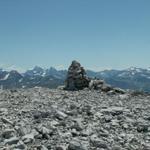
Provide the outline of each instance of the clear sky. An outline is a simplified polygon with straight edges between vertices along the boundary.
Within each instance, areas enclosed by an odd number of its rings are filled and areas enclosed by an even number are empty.
[[[25,69],[31,68],[36,65],[38,65],[46,68],[52,66],[67,68],[71,61],[75,59],[80,61],[82,65],[89,69],[98,70],[110,68],[119,69],[127,68],[131,66],[143,67],[145,68],[150,66],[150,0],[0,0],[0,66],[6,67],[13,67],[17,66],[18,68]]]

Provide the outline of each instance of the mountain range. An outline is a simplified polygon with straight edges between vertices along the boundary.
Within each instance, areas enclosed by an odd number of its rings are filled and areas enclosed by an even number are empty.
[[[52,88],[55,88],[60,85],[63,85],[66,78],[67,72],[67,70],[58,70],[53,67],[51,67],[48,69],[44,69],[40,67],[36,66],[34,68],[23,73],[19,73],[19,72],[15,70],[7,71],[3,69],[0,69],[0,84],[1,88],[7,89],[22,88],[29,88],[37,86]],[[141,91],[150,92],[150,68],[147,69],[132,67],[127,69],[121,70],[113,70],[115,69],[110,70],[106,70],[98,72],[89,70],[86,70],[88,76],[93,78],[97,78],[105,80],[106,82],[107,83],[115,87],[119,87],[125,89],[139,90]]]

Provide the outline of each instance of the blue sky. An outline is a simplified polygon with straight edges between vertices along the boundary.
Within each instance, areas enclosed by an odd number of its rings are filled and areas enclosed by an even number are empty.
[[[44,67],[56,66],[58,68],[67,68],[71,61],[75,59],[80,61],[85,68],[96,70],[108,69],[109,68],[120,69],[127,68],[131,66],[142,67],[146,68],[150,66],[150,0],[1,0],[0,3],[0,66],[5,67],[16,67],[19,69],[27,69],[37,65]]]

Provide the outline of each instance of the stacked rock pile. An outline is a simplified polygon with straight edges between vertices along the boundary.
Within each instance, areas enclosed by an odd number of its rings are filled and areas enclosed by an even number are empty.
[[[93,89],[98,90],[100,90],[104,92],[117,93],[121,93],[121,94],[125,93],[125,91],[121,89],[117,88],[113,88],[113,87],[107,84],[102,80],[98,79],[94,79],[90,78],[86,75],[86,71],[85,70],[81,65],[80,63],[74,60],[70,66],[68,70],[68,72],[66,82],[65,89],[68,90],[81,90],[85,88]]]
[[[84,69],[79,62],[75,61],[74,60],[68,70],[68,73],[66,81],[66,89],[69,90],[77,90],[85,88],[89,86],[90,79],[86,76],[86,73]]]

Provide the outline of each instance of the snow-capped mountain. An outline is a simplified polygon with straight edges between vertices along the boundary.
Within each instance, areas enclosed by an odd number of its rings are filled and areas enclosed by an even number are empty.
[[[0,69],[0,86],[4,88],[26,88],[30,87],[39,86],[51,88],[54,88],[60,85],[64,84],[65,79],[67,74],[67,70],[58,70],[52,67],[48,69],[44,69],[40,67],[36,66],[32,69],[28,70],[24,73],[20,73],[16,71],[6,71],[2,69]],[[121,70],[106,70],[98,72],[87,70],[87,75],[91,77],[95,77],[97,78],[104,79],[107,83],[112,85],[113,86],[122,88],[127,89],[131,89],[142,90],[150,92],[150,68],[147,69],[132,67],[127,69]]]
[[[59,71],[54,68],[46,69],[41,68],[41,67],[36,66],[32,69],[28,70],[24,73],[19,73],[19,72],[14,70],[10,71],[6,71],[2,69],[0,69],[0,87],[3,88],[9,89],[16,88],[26,88],[30,87],[39,86],[53,88],[57,87],[58,85],[62,85],[64,81],[66,75],[66,71]]]
[[[95,77],[103,79],[108,83],[114,86],[115,86],[126,89],[131,89],[142,90],[150,92],[150,69],[146,69],[140,68],[132,67],[124,70],[105,70],[100,72],[96,72],[96,74],[93,73],[92,77],[96,76]],[[88,74],[91,75],[91,72],[87,71]]]
[[[51,67],[48,69],[44,69],[40,67],[36,66],[32,69],[31,70],[27,70],[24,74],[24,76],[28,76],[33,77],[40,76],[44,77],[48,76],[52,76],[56,78],[63,79],[61,78],[65,78],[66,74],[66,71],[64,70],[57,70],[53,67]]]

